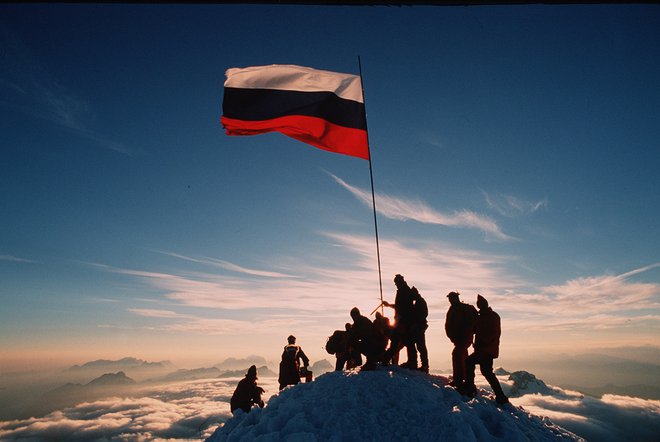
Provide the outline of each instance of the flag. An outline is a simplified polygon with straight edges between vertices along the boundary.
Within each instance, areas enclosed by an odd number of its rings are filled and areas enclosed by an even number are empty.
[[[325,150],[369,160],[366,124],[366,117],[360,76],[333,72],[292,65],[270,65],[243,68],[231,68],[227,70],[224,86],[223,113],[221,121],[228,135],[253,135],[276,131],[303,142]]]

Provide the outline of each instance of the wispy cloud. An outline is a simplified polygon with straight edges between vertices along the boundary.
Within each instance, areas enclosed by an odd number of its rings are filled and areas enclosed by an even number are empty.
[[[0,261],[5,261],[21,263],[35,263],[37,262],[32,260],[9,255],[0,255]]]
[[[118,299],[104,298],[94,297],[93,298],[89,298],[89,301],[92,302],[100,303],[113,304],[118,303],[121,301]]]
[[[173,311],[167,310],[150,309],[134,308],[130,308],[127,310],[140,316],[148,317],[161,318],[175,318],[183,316]]]
[[[484,233],[488,239],[509,240],[514,239],[505,234],[493,219],[467,210],[462,210],[451,213],[442,213],[432,208],[419,199],[406,199],[378,193],[376,199],[376,208],[379,213],[388,218],[404,221],[411,220],[426,224],[434,224],[449,227],[478,229]],[[359,200],[369,207],[372,207],[372,196],[370,192],[351,185],[335,175],[329,174],[335,181],[351,193]]]
[[[155,320],[148,326],[170,331],[212,334],[230,334],[242,331],[249,332],[257,321],[261,331],[276,333],[295,327],[304,328],[309,335],[326,336],[328,330],[346,321],[349,308],[356,305],[368,314],[379,302],[375,249],[372,236],[324,233],[329,242],[328,253],[316,260],[301,259],[277,260],[284,274],[298,274],[300,278],[254,278],[249,273],[232,275],[196,272],[155,272],[98,266],[104,270],[137,278],[150,287],[162,292],[161,305],[166,304],[165,308],[144,307],[144,301],[136,301],[129,312]],[[441,241],[381,240],[382,268],[385,299],[393,300],[393,285],[391,279],[395,273],[402,273],[410,283],[418,287],[429,303],[431,322],[442,322],[447,306],[446,293],[454,289],[462,293],[464,301],[474,303],[477,292],[483,294],[504,319],[507,331],[524,330],[598,333],[602,330],[637,330],[650,335],[660,330],[660,285],[629,280],[635,276],[660,266],[656,263],[616,275],[605,275],[576,278],[563,283],[530,289],[533,284],[511,273],[508,269],[517,258],[460,249]],[[342,262],[339,267],[332,262]]]
[[[325,335],[330,327],[345,322],[348,310],[355,305],[369,313],[380,301],[373,237],[332,233],[324,233],[328,241],[328,252],[314,260],[303,258],[278,259],[279,275],[301,275],[295,278],[255,278],[250,274],[221,274],[195,271],[157,272],[113,267],[94,264],[99,269],[136,278],[162,293],[165,308],[143,307],[144,303],[138,300],[131,308],[131,313],[164,321],[161,328],[171,330],[177,327],[206,333],[210,330],[234,332],[252,327],[258,320],[260,329],[276,331],[298,325]],[[381,240],[381,250],[384,258],[382,264],[386,299],[392,300],[392,276],[401,272],[424,293],[432,306],[446,306],[446,292],[459,289],[473,292],[487,290],[503,291],[522,282],[504,270],[504,266],[511,258],[465,251],[437,242],[425,242]],[[214,319],[207,319],[211,311]],[[185,308],[186,314],[177,313]]]
[[[517,328],[557,330],[598,330],[622,327],[641,327],[649,330],[660,330],[660,284],[627,281],[631,277],[658,267],[660,262],[616,275],[605,275],[575,278],[562,284],[540,287],[536,293],[511,293],[493,296],[493,300],[505,311],[512,313],[515,318],[510,324],[516,324]]]
[[[438,135],[429,131],[424,132],[419,134],[420,141],[427,144],[440,149],[445,149],[445,145],[441,139]]]
[[[221,268],[230,271],[255,276],[270,278],[295,278],[295,275],[278,272],[253,269],[237,265],[228,261],[206,257],[201,257],[195,258],[171,252],[161,252],[160,253],[173,257],[184,260]]]
[[[530,214],[547,207],[548,203],[546,198],[536,201],[527,201],[511,195],[501,194],[490,194],[484,191],[482,191],[487,204],[489,207],[497,212],[501,215],[511,217]]]
[[[600,286],[610,284],[614,284],[618,283],[638,274],[643,273],[656,268],[660,267],[660,263],[655,263],[650,265],[629,271],[619,275],[603,277],[601,281],[596,282],[589,288],[594,288]]]
[[[143,324],[141,328],[151,330],[156,329],[169,332],[182,333],[188,333],[210,335],[224,335],[247,334],[253,331],[254,325],[253,321],[249,320],[241,320],[225,318],[212,318],[189,314],[184,314],[169,310],[134,308],[128,308],[129,312],[144,318],[161,319],[166,319],[171,320],[155,326],[151,324]],[[288,319],[272,315],[272,319],[260,319],[259,324],[260,328],[270,330],[275,330],[285,328],[290,323]]]
[[[0,26],[0,45],[5,53],[0,60],[0,89],[5,92],[0,100],[0,104],[12,108],[29,115],[46,120],[91,141],[104,148],[127,155],[133,155],[132,150],[121,144],[105,137],[86,126],[85,121],[91,112],[89,104],[52,77],[46,68],[42,66],[30,50],[15,33],[5,26]]]

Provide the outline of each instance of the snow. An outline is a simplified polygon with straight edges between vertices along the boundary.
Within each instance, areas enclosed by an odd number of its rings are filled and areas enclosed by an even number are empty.
[[[513,405],[497,406],[491,392],[482,389],[476,398],[468,400],[447,385],[448,379],[442,376],[426,374],[397,367],[382,367],[376,370],[361,372],[357,370],[327,373],[310,382],[288,387],[270,398],[265,409],[254,408],[247,414],[240,410],[211,436],[206,442],[237,441],[335,441],[358,440],[399,441],[510,441],[583,440],[545,418],[535,416]]]
[[[518,397],[529,394],[537,394],[549,396],[555,395],[561,393],[557,390],[547,386],[542,380],[536,378],[536,376],[526,371],[517,371],[510,374],[509,378],[513,383],[508,394],[511,397]]]

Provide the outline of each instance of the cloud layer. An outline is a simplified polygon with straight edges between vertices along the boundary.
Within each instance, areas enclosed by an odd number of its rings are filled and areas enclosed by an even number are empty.
[[[660,431],[660,401],[647,400],[623,396],[605,395],[601,399],[564,391],[565,395],[561,396],[525,395],[512,401],[516,406],[522,406],[529,412],[549,417],[555,423],[591,441],[614,442],[626,440],[635,441],[655,441]]]
[[[60,440],[81,441],[104,440],[141,441],[147,440],[162,439],[186,440],[207,438],[214,431],[218,424],[224,422],[231,416],[228,402],[238,380],[206,380],[167,385],[147,387],[135,392],[134,397],[115,397],[79,404],[73,407],[56,411],[40,418],[0,422],[0,440]],[[266,383],[271,393],[276,391],[275,385]]]
[[[110,440],[134,441],[160,439],[204,439],[231,416],[228,401],[239,379],[207,379],[168,385],[146,387],[135,393],[134,397],[110,398],[84,403],[37,418],[0,422],[0,440],[69,440],[73,441]],[[605,395],[601,398],[586,397],[578,393],[554,387],[550,389],[552,395],[528,394],[512,399],[512,403],[536,415],[549,417],[553,422],[587,439],[607,442],[624,440],[653,441],[660,432],[660,401],[646,400],[621,396]],[[260,384],[265,387],[267,399],[278,391],[276,378],[260,378]],[[488,389],[484,378],[477,375],[477,386]],[[506,391],[510,387],[510,383],[505,376],[500,378]]]

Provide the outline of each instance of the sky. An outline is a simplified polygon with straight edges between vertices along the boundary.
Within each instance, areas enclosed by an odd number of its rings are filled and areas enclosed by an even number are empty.
[[[361,60],[374,181],[384,300],[394,301],[393,275],[401,273],[430,303],[428,342],[432,367],[448,368],[451,348],[443,329],[449,291],[460,291],[465,302],[474,303],[479,292],[502,317],[501,363],[509,358],[636,347],[651,351],[651,363],[660,364],[660,238],[657,220],[660,214],[660,126],[657,111],[660,107],[660,7],[656,5],[539,5],[459,7],[375,7],[258,5],[2,4],[0,8],[0,147],[0,370],[8,371],[131,356],[189,366],[256,354],[275,361],[292,333],[312,360],[331,357],[321,348],[333,330],[342,328],[353,305],[367,315],[381,302],[368,161],[319,150],[279,134],[227,137],[220,124],[225,69],[283,63],[356,74]]]

